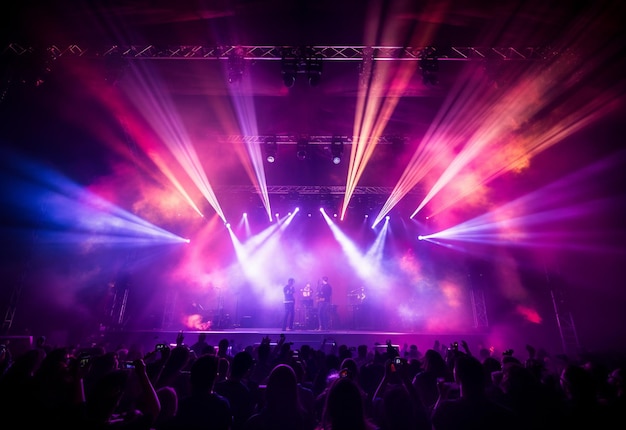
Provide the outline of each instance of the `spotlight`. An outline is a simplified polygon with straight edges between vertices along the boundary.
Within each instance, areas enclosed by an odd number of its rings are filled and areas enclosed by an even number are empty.
[[[298,59],[294,56],[283,56],[281,64],[281,69],[283,80],[285,87],[290,88],[294,86],[296,79],[296,75],[298,71]]]
[[[275,140],[276,139],[271,139],[265,142],[265,149],[266,159],[268,163],[274,163],[276,159],[277,148],[277,144]]]
[[[321,79],[322,69],[322,57],[315,57],[307,60],[307,73],[308,81],[310,86],[314,87],[318,85]]]
[[[338,138],[333,138],[332,142],[331,143],[331,148],[332,160],[335,165],[340,164],[341,160],[341,156],[343,152],[343,146],[344,144],[342,140]]]
[[[308,144],[309,146],[308,140],[304,139],[300,139],[297,143],[296,148],[296,154],[298,159],[303,160],[307,158],[308,152]]]

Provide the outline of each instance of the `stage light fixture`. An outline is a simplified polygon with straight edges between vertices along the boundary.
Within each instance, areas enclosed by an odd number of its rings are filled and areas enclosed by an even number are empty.
[[[343,147],[344,143],[341,139],[337,138],[333,138],[332,142],[331,143],[331,148],[332,160],[335,165],[340,164],[341,160],[341,157],[343,153]]]
[[[433,46],[425,48],[420,57],[419,64],[422,74],[422,80],[425,85],[434,85],[438,84],[438,68],[437,51]]]
[[[281,64],[281,71],[285,87],[290,88],[294,86],[296,80],[296,76],[298,71],[298,59],[296,56],[286,55],[282,57]]]
[[[307,139],[299,139],[296,145],[296,154],[298,159],[303,160],[307,158],[308,152],[308,147],[309,143]]]
[[[276,159],[277,149],[277,144],[275,139],[270,139],[265,142],[265,147],[266,161],[269,163],[274,163]]]
[[[306,64],[307,70],[307,75],[308,81],[310,86],[314,87],[318,85],[321,79],[322,71],[322,57],[314,57],[308,59]]]

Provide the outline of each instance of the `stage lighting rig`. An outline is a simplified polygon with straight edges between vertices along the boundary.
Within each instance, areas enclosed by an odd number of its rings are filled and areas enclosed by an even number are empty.
[[[331,148],[332,160],[335,165],[340,164],[341,162],[341,157],[343,153],[343,149],[344,143],[340,138],[334,137],[332,141],[331,142]]]
[[[316,53],[315,50],[309,47],[301,48],[289,48],[283,50],[281,58],[281,72],[284,84],[287,88],[291,88],[295,83],[298,74],[305,74],[307,78],[309,85],[313,87],[318,85],[321,79],[322,73],[322,65],[323,57],[320,53]]]
[[[266,161],[269,163],[273,163],[276,161],[277,147],[276,139],[268,139],[265,143],[265,147]]]
[[[301,160],[305,160],[307,158],[308,152],[308,148],[309,144],[308,139],[302,138],[300,139],[299,139],[296,145],[296,152],[297,158]]]
[[[297,74],[299,69],[298,60],[297,56],[290,54],[284,54],[281,61],[281,70],[283,81],[285,87],[290,88],[295,84]]]
[[[315,57],[309,58],[307,60],[307,69],[306,71],[309,84],[312,88],[318,85],[321,79],[322,71],[322,58],[319,56]]]

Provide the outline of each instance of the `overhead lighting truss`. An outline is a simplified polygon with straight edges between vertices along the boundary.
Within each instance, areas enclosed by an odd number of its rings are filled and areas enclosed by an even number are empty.
[[[112,45],[97,47],[75,44],[68,45],[50,45],[39,50],[44,50],[51,58],[70,57],[78,57],[101,58],[111,56],[133,59],[188,59],[227,60],[236,55],[246,60],[256,60],[281,61],[287,53],[293,52],[294,56],[302,51],[303,47],[279,46],[248,46],[236,45],[228,46],[182,45],[159,46],[151,45]],[[419,61],[431,47],[357,46],[310,46],[306,48],[310,55],[320,60],[329,61],[361,61],[365,59],[377,61]],[[500,60],[547,60],[559,55],[554,49],[542,47],[508,47],[447,47],[444,51],[440,50],[437,58],[441,61]],[[2,50],[2,55],[26,55],[36,53],[37,49],[12,42]]]
[[[287,88],[291,88],[295,83],[298,74],[305,74],[310,86],[317,86],[321,79],[323,58],[314,48],[304,47],[297,49],[288,47],[281,50],[281,70],[284,84]]]
[[[300,195],[318,195],[322,194],[339,195],[344,195],[346,191],[346,186],[311,186],[289,185],[268,185],[267,190],[268,194],[281,195],[286,195],[292,193],[297,193]],[[218,193],[226,192],[231,193],[249,193],[254,194],[258,193],[258,188],[253,185],[214,185],[214,190]],[[393,187],[361,186],[356,186],[352,195],[374,195],[387,196],[393,191]],[[417,189],[413,189],[407,195],[417,195],[422,192]]]
[[[211,141],[218,143],[227,143],[232,144],[236,143],[257,144],[262,144],[271,141],[281,145],[296,145],[304,139],[298,135],[277,135],[273,136],[257,135],[210,135]],[[311,135],[306,138],[306,142],[310,145],[327,145],[331,146],[335,141],[340,141],[346,144],[352,144],[358,138],[349,136],[315,135]],[[380,136],[374,139],[369,139],[361,138],[360,141],[365,142],[369,142],[373,140],[378,144],[392,144],[397,145],[399,140],[405,139],[395,135],[393,136]]]

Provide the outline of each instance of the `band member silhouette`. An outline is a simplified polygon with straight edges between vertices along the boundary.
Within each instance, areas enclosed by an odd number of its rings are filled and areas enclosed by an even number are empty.
[[[293,330],[294,321],[295,313],[295,293],[294,278],[289,278],[286,285],[284,286],[283,291],[285,311],[283,320],[282,329],[284,332],[286,329]]]
[[[317,292],[318,309],[319,325],[318,330],[328,330],[330,327],[332,295],[332,286],[330,285],[328,277],[324,276],[320,285]]]
[[[314,295],[313,289],[310,282],[307,282],[302,290],[301,289],[302,295],[302,303],[305,308],[308,307],[312,307],[313,305],[313,293]]]

